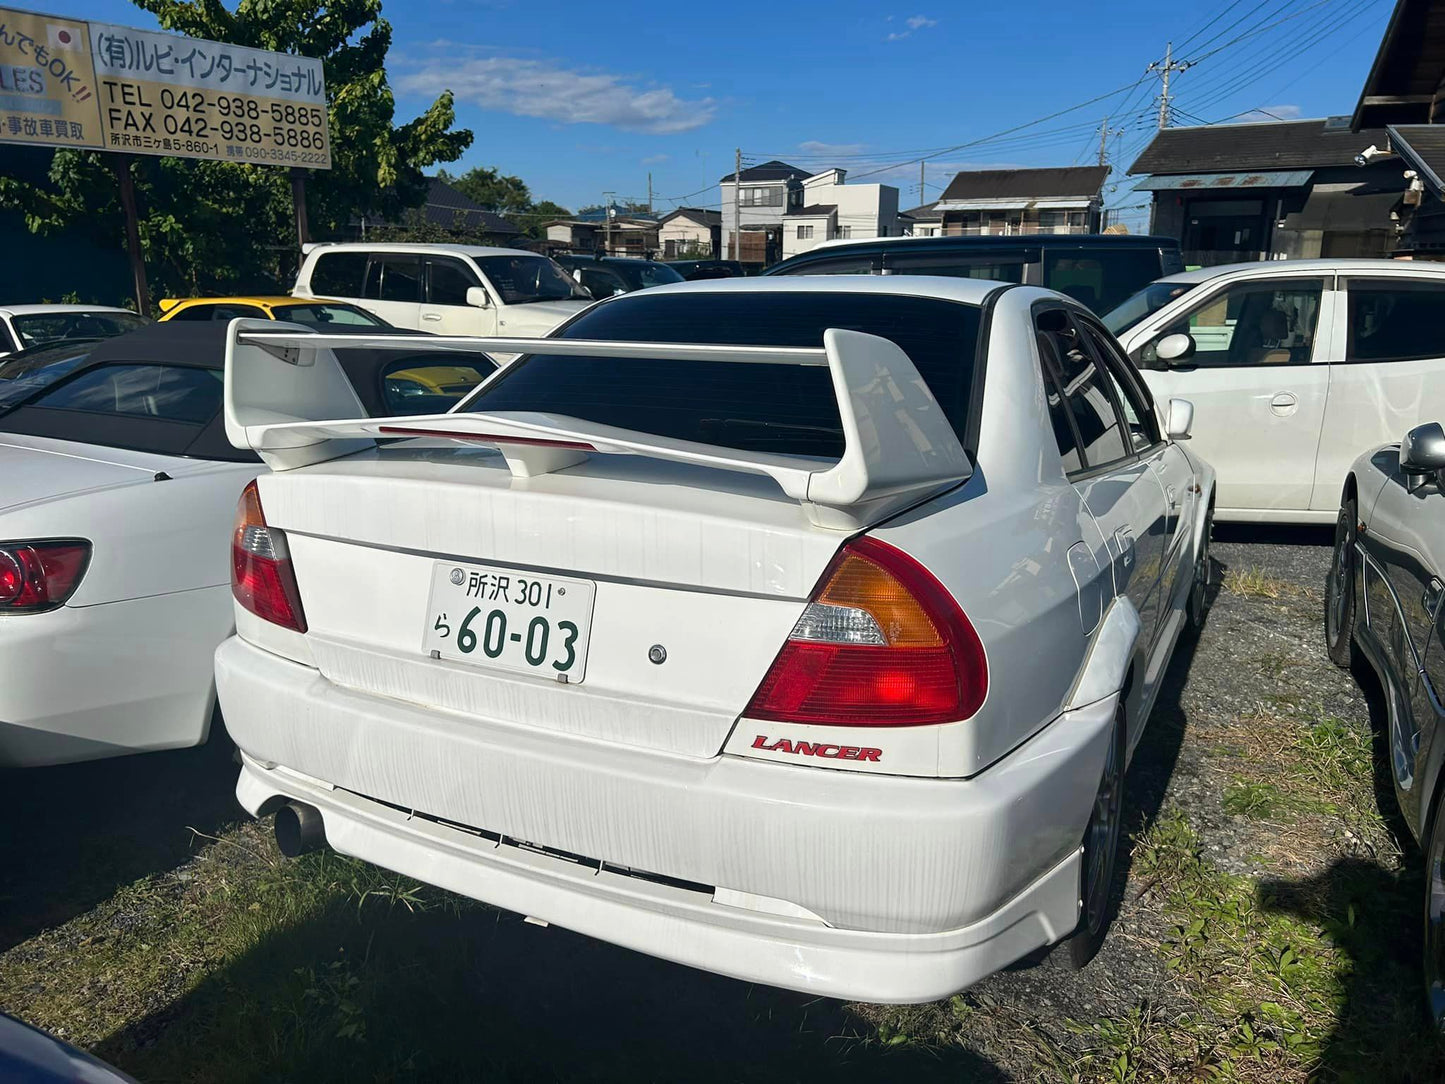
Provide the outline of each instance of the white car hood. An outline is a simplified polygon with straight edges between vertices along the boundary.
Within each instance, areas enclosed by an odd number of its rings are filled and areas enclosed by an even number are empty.
[[[84,492],[152,481],[159,470],[171,470],[174,461],[169,457],[12,434],[0,434],[0,512],[13,511],[19,508]]]
[[[584,300],[571,301],[538,302],[508,306],[500,316],[499,327],[503,335],[524,336],[543,336],[566,319],[588,307],[592,303]]]

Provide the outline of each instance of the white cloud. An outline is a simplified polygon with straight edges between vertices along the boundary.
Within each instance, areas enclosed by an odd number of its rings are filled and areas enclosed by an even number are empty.
[[[866,144],[858,143],[832,143],[810,140],[798,143],[797,150],[801,153],[812,155],[855,155],[864,152]]]
[[[1241,115],[1235,119],[1242,122],[1249,121],[1290,120],[1299,118],[1302,113],[1301,106],[1289,104],[1262,106]]]
[[[570,124],[589,123],[610,125],[624,130],[668,135],[701,127],[713,119],[717,107],[715,98],[689,100],[678,97],[669,86],[635,86],[623,76],[607,72],[570,70],[552,61],[502,56],[481,56],[459,61],[435,59],[399,63],[404,72],[396,81],[401,91],[429,95],[451,89],[459,101],[483,108]]]
[[[901,40],[910,37],[914,32],[938,25],[938,20],[920,14],[909,17],[904,21],[908,29],[903,31],[896,31],[888,33],[883,40],[889,42]],[[890,15],[886,21],[890,22],[894,19]]]

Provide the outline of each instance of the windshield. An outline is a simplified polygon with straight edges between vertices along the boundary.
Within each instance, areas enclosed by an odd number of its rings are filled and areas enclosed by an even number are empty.
[[[523,304],[546,301],[589,300],[588,295],[562,268],[549,258],[538,256],[490,256],[475,258],[475,262],[500,296],[504,304]]]
[[[1120,335],[1192,288],[1196,284],[1164,280],[1151,283],[1119,304],[1102,317],[1102,321],[1113,334]]]
[[[341,325],[352,326],[390,327],[385,321],[358,307],[339,303],[326,303],[273,306],[272,311],[275,319],[315,327],[324,327]]]
[[[461,407],[470,411],[541,411],[683,440],[760,452],[835,457],[843,451],[842,427],[829,369],[823,366],[560,356],[537,353],[512,362]],[[569,323],[559,337],[606,340],[819,347],[828,328],[851,329],[891,339],[906,352],[958,433],[965,430],[981,314],[977,306],[900,294],[841,292],[637,292],[597,305]]]
[[[59,380],[85,362],[92,343],[25,352],[0,362],[0,410],[7,409]]]
[[[144,326],[148,321],[137,315],[125,312],[70,310],[65,311],[15,315],[10,320],[23,349],[65,339],[86,339],[112,337]]]

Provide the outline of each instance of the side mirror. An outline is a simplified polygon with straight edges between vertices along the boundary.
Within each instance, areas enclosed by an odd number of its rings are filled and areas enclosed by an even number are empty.
[[[485,288],[480,286],[472,286],[467,289],[466,296],[466,302],[469,306],[481,308],[489,308],[491,303],[489,296]]]
[[[1433,478],[1438,479],[1441,471],[1445,469],[1445,429],[1436,421],[1414,427],[1405,435],[1400,448],[1400,463],[1402,471],[1405,475],[1408,489],[1412,492],[1420,488]]]
[[[1166,434],[1171,440],[1180,441],[1190,439],[1194,412],[1194,406],[1191,401],[1177,398],[1170,398],[1166,423]]]
[[[1174,333],[1162,337],[1155,346],[1155,355],[1158,360],[1170,365],[1183,361],[1192,357],[1197,346],[1191,335],[1184,333]]]

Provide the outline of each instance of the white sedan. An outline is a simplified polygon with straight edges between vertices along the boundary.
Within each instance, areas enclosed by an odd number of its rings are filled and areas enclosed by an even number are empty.
[[[1186,451],[1190,404],[1169,403],[1164,426],[1132,366],[1087,310],[1051,291],[960,278],[729,279],[658,287],[600,302],[546,340],[418,340],[413,347],[525,352],[449,414],[366,420],[331,357],[341,340],[237,321],[227,370],[226,431],[271,466],[239,503],[234,560],[237,634],[216,651],[217,688],[230,733],[244,755],[237,797],[255,815],[276,812],[277,839],[290,854],[319,843],[548,922],[719,973],[827,995],[904,1002],[948,995],[1041,946],[1065,940],[1067,961],[1086,964],[1105,935],[1127,757],[1140,737],[1178,635],[1203,609],[1213,472]]]
[[[0,358],[19,351],[54,342],[70,340],[89,340],[116,336],[143,327],[149,321],[129,310],[115,307],[60,304],[0,305]]]

